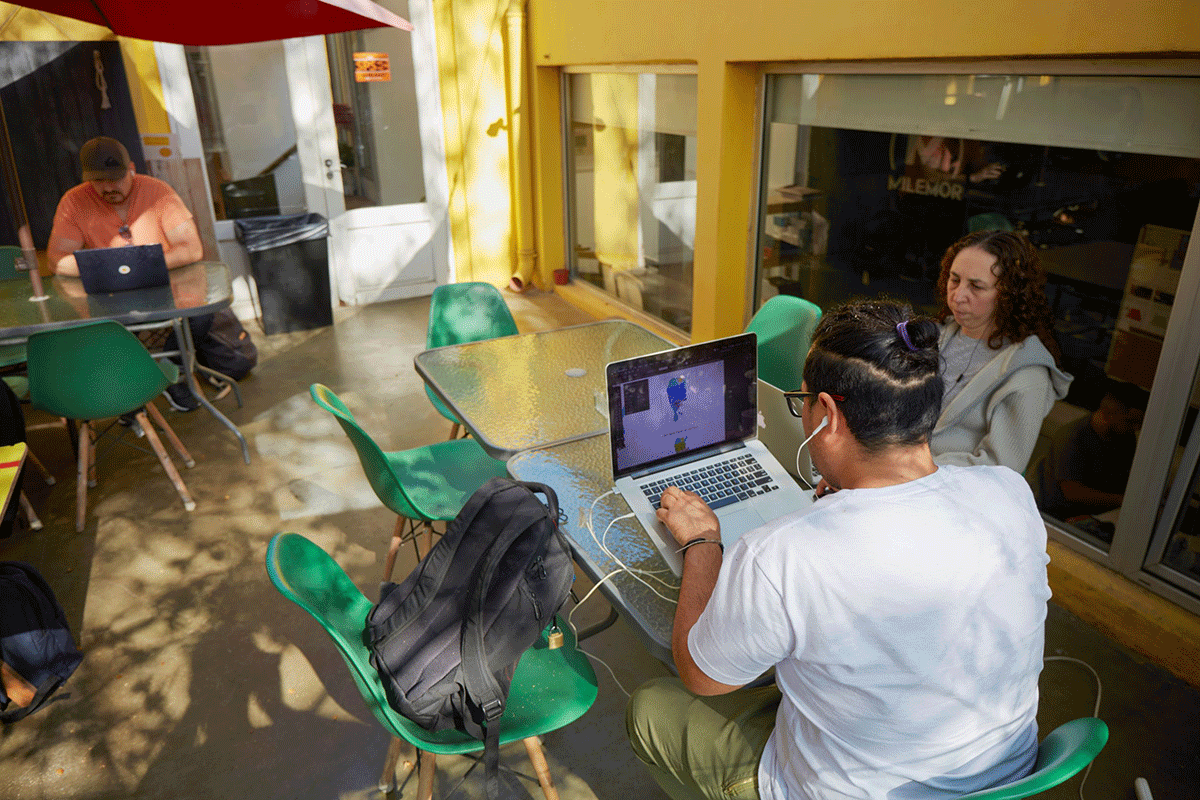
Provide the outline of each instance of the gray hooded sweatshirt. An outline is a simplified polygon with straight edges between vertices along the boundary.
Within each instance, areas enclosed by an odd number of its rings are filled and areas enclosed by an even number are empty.
[[[942,410],[931,435],[930,446],[936,463],[965,466],[985,464],[1006,466],[1018,472],[1024,471],[1031,456],[1043,422],[1055,402],[1065,397],[1073,377],[1056,366],[1053,357],[1035,334],[1020,342],[1003,346]],[[943,327],[939,340],[940,348],[959,330],[958,324],[951,321]]]

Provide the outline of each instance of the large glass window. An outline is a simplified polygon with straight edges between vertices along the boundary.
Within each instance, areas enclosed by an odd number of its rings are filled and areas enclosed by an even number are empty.
[[[1048,276],[1047,293],[1063,369],[1075,376],[1069,393],[1047,417],[1025,477],[1035,484],[1039,470],[1051,463],[1090,485],[1091,502],[1045,502],[1042,508],[1080,539],[1105,552],[1110,548],[1136,448],[1138,431],[1174,307],[1200,191],[1200,79],[1097,76],[795,74],[769,76],[760,201],[756,302],[781,293],[802,296],[824,307],[855,297],[885,295],[910,301],[920,313],[935,314],[942,305],[935,286],[946,247],[968,231],[995,229],[1018,231],[1037,247]],[[1164,558],[1175,565],[1191,542],[1176,535]]]
[[[696,203],[696,75],[632,73],[578,73],[567,76],[567,113],[573,278],[598,286],[629,305],[657,317],[686,332],[691,330],[693,258]]]

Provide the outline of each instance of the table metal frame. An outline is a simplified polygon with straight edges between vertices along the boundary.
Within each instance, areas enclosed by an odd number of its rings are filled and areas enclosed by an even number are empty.
[[[190,389],[207,411],[232,432],[239,442],[245,463],[250,464],[249,448],[245,438],[235,425],[209,401],[195,380],[194,371],[200,369],[228,383],[234,390],[240,408],[242,400],[236,382],[220,373],[196,364],[195,345],[189,325],[183,324],[187,318],[213,313],[230,305],[232,300],[232,285],[228,266],[219,262],[199,262],[170,271],[171,286],[125,292],[99,297],[88,297],[79,278],[57,276],[45,284],[48,296],[33,300],[30,284],[24,275],[0,283],[0,345],[24,343],[33,333],[68,327],[93,319],[113,319],[133,331],[172,326],[180,345],[177,351],[154,353],[156,359],[178,354],[183,363],[181,370]],[[193,294],[203,279],[203,298]]]

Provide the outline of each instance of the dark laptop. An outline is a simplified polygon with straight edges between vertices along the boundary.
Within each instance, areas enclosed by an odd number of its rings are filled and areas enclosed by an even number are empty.
[[[170,285],[170,280],[162,246],[158,244],[76,250],[74,253],[83,285],[88,294],[103,294]]]

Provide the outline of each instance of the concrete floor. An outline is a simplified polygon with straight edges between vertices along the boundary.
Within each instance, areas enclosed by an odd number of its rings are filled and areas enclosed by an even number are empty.
[[[267,337],[249,326],[260,348],[260,366],[241,384],[247,405],[238,411],[230,397],[219,402],[251,442],[252,465],[243,465],[235,440],[205,412],[166,414],[198,462],[184,476],[198,504],[187,514],[152,455],[120,445],[101,457],[99,486],[90,492],[87,529],[74,533],[73,462],[65,431],[31,411],[30,444],[60,480],[53,488],[27,478],[27,490],[47,527],[0,541],[0,559],[33,562],[55,588],[85,655],[84,663],[47,708],[0,731],[0,799],[25,800],[52,798],[340,798],[372,797],[389,738],[366,711],[339,657],[316,624],[272,590],[262,565],[267,542],[278,530],[300,531],[333,554],[368,596],[376,596],[382,558],[395,519],[375,498],[341,429],[308,398],[309,383],[321,381],[339,393],[384,449],[400,449],[443,439],[449,427],[427,401],[411,360],[423,347],[429,300],[422,298],[339,311],[333,328]],[[1079,658],[1093,666],[1104,683],[1100,713],[1113,731],[1084,788],[1084,800],[1133,799],[1133,778],[1144,775],[1158,800],[1200,798],[1200,692],[1123,649],[1052,603],[1047,631],[1047,654]],[[544,739],[551,768],[563,799],[664,798],[631,756],[623,731],[624,694],[600,666],[600,698],[584,719]],[[1086,667],[1055,661],[1042,675],[1041,730],[1092,712],[1097,687]],[[666,672],[620,622],[585,645],[609,663],[626,689]],[[551,294],[506,295],[523,332],[587,320]],[[439,760],[441,797],[470,763],[462,757]],[[586,625],[608,613],[603,600],[593,599],[574,618]],[[1045,795],[1065,799],[1079,796],[1079,777]],[[520,745],[505,750],[506,762],[528,771]],[[469,779],[453,797],[481,797],[477,782]],[[413,566],[412,551],[405,551],[398,575]],[[415,796],[415,778],[401,788],[404,799]]]

